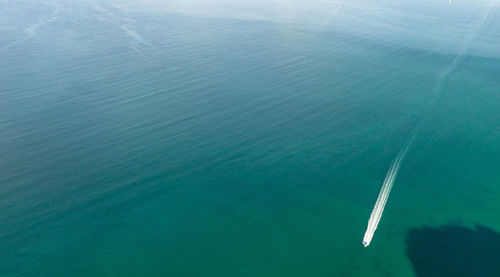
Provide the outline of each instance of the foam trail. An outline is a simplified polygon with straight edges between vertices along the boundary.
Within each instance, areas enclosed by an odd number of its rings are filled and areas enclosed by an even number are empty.
[[[398,154],[396,158],[392,163],[389,169],[385,178],[379,194],[372,212],[370,216],[363,240],[363,244],[366,248],[370,243],[376,230],[382,215],[387,202],[388,198],[397,175],[399,169],[402,162],[415,138],[419,128],[417,130],[414,134],[411,139],[407,144]]]
[[[374,207],[369,219],[367,228],[362,242],[365,247],[369,245],[377,228],[385,207],[401,163],[406,155],[407,152],[424,123],[429,113],[427,112],[417,127],[412,137],[405,147],[399,152],[396,158],[391,165],[385,178]],[[473,40],[477,34],[491,18],[493,13],[497,6],[496,0],[494,0],[489,6],[489,7],[485,14],[478,24],[469,34],[465,41],[461,46],[452,62],[439,76],[438,83],[435,88],[435,92],[441,93],[444,83],[448,77],[461,63],[468,51]],[[436,103],[439,96],[439,94],[431,106],[431,110]]]

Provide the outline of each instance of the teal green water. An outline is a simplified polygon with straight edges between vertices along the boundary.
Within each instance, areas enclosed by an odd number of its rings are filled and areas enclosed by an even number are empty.
[[[500,230],[500,28],[500,11],[496,2],[467,6],[464,2],[428,4],[406,1],[399,4],[365,1],[315,4],[255,3],[249,6],[223,1],[213,6],[203,3],[161,5],[153,1],[122,4],[110,3],[45,1],[41,3],[4,1],[0,16],[0,276],[446,276],[443,268],[422,261],[419,255],[439,258],[446,254],[451,264],[471,268],[483,266],[472,259],[452,259],[458,245],[446,245],[466,238],[468,248],[489,245],[473,241],[494,237]],[[362,248],[361,242],[371,210],[390,164],[420,123],[424,122],[401,167],[382,219],[370,247]],[[492,251],[487,258],[498,262],[500,253]],[[499,276],[496,270],[480,276]],[[442,275],[431,275],[432,270],[443,270]]]

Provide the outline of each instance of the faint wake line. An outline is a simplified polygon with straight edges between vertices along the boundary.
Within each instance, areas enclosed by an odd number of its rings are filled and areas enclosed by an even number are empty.
[[[417,126],[412,137],[405,147],[400,151],[391,165],[388,171],[369,219],[363,240],[363,244],[366,248],[370,243],[377,228],[381,218],[394,182],[401,164],[409,148],[426,120],[429,113],[427,113]],[[472,40],[476,37],[478,31],[482,29],[485,23],[489,21],[493,11],[496,7],[496,2],[489,6],[489,8],[486,14],[478,25],[469,35],[457,53],[451,64],[439,75],[439,81],[434,90],[439,94],[431,105],[430,111],[435,106],[442,90],[443,84],[448,76],[459,66],[467,52]]]

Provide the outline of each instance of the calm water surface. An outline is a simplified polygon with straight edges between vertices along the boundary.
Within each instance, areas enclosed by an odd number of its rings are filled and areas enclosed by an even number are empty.
[[[280,2],[243,4],[229,1],[162,4],[152,1],[66,3],[62,1],[27,2],[0,1],[0,30],[0,276],[428,276],[436,267],[421,260],[422,252],[437,256],[458,253],[445,239],[467,237],[470,248],[488,245],[472,241],[498,237],[500,186],[500,4],[493,1],[469,5],[464,1],[380,3],[365,1],[305,4]],[[360,244],[372,208],[389,165],[423,120],[422,126],[400,169],[384,215],[370,247],[364,249]],[[482,265],[478,261],[457,258],[457,263],[472,268]],[[489,251],[488,259],[500,261],[500,253]],[[498,276],[496,268],[481,276]]]

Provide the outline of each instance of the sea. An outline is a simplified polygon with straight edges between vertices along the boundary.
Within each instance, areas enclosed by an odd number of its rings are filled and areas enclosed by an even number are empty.
[[[500,24],[500,1],[434,0],[337,0],[260,0],[248,1],[226,0],[86,0],[78,1],[56,0],[23,1],[1,0],[0,5],[0,276],[170,276],[174,277],[303,276],[405,276],[416,277],[451,276],[500,276]],[[369,247],[361,245],[371,211],[391,163],[414,136],[398,172],[383,215]]]

